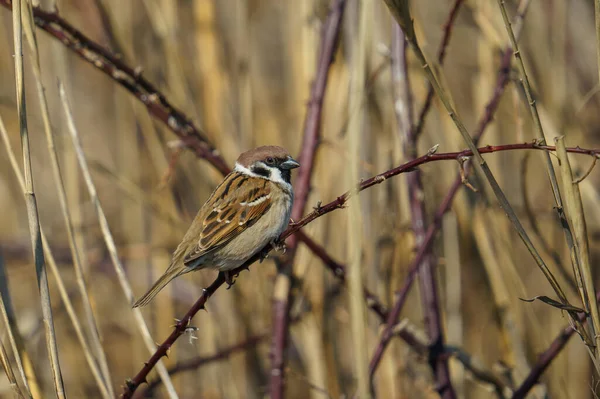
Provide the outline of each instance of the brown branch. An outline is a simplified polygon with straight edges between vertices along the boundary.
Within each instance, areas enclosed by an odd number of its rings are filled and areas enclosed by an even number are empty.
[[[289,226],[285,232],[280,236],[280,240],[284,240],[311,222],[326,214],[345,207],[346,203],[350,196],[379,184],[394,176],[413,171],[418,166],[435,161],[450,160],[454,161],[458,158],[473,156],[469,149],[464,151],[439,154],[427,154],[394,168],[372,177],[359,183],[356,189],[351,192],[346,192],[327,204],[316,208],[299,221]],[[172,345],[185,331],[190,321],[199,310],[204,308],[206,301],[224,282],[224,277],[220,274],[209,287],[204,289],[200,298],[186,314],[176,325],[174,330],[168,338],[158,347],[156,352],[133,379],[127,381],[121,398],[130,398],[139,385],[145,381],[148,374],[162,356],[165,356],[168,350]],[[554,146],[543,146],[533,143],[513,144],[483,147],[478,149],[481,154],[522,149],[556,151]],[[238,274],[267,254],[274,248],[269,244],[262,251],[251,258],[233,272]],[[595,156],[600,154],[600,149],[586,149],[577,147],[567,149],[568,152]],[[428,231],[433,231],[433,222]],[[426,241],[421,247],[425,248]],[[423,248],[422,252],[427,251]]]
[[[311,90],[310,99],[305,119],[303,140],[301,153],[298,160],[302,166],[299,170],[296,178],[294,191],[295,197],[291,215],[293,220],[298,220],[302,215],[308,199],[315,161],[315,157],[320,138],[323,103],[328,80],[329,71],[335,55],[343,16],[346,4],[346,0],[333,0],[329,13],[323,25],[316,75]],[[284,394],[285,366],[285,353],[289,332],[289,307],[291,300],[292,270],[297,247],[298,237],[292,236],[288,244],[288,255],[279,270],[275,283],[273,303],[273,329],[271,351],[270,394],[271,398],[283,398]],[[326,255],[324,250],[319,252]]]
[[[61,42],[84,60],[126,89],[145,105],[151,115],[164,123],[168,129],[178,136],[182,144],[196,154],[196,156],[207,161],[224,175],[229,173],[230,169],[218,151],[208,140],[202,130],[195,126],[192,121],[170,103],[164,94],[141,75],[141,68],[133,68],[128,65],[119,57],[92,40],[65,20],[56,12],[47,12],[38,7],[33,7],[34,16],[36,25]],[[12,0],[0,0],[0,4],[11,10]],[[317,97],[322,103],[322,95]],[[311,121],[311,126],[315,125]]]
[[[444,25],[444,32],[437,55],[437,60],[439,65],[442,66],[444,62],[447,47],[453,30],[454,22],[458,14],[458,12],[464,0],[455,0],[446,21]],[[411,131],[410,135],[416,138],[420,135],[423,129],[426,117],[431,107],[434,94],[434,88],[429,84],[427,95],[423,105],[420,110],[416,125],[411,127]]]

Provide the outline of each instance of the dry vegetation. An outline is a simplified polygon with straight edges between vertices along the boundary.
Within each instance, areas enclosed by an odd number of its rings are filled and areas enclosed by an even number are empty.
[[[305,206],[297,208],[295,220],[342,195],[355,183],[418,158],[438,144],[437,155],[468,148],[438,96],[434,96],[420,134],[414,133],[429,85],[413,49],[403,44],[387,6],[403,1],[332,1],[344,9],[339,30],[322,30],[330,11],[330,0],[194,0],[58,0],[60,16],[144,77],[193,122],[218,151],[210,163],[185,148],[171,129],[119,83],[94,67],[47,33],[37,30],[41,82],[37,79],[36,58],[24,36],[24,78],[34,186],[41,225],[56,263],[46,255],[59,359],[66,393],[70,398],[113,397],[122,393],[126,378],[134,377],[151,355],[148,346],[162,342],[217,274],[208,270],[177,279],[140,315],[132,311],[128,283],[138,297],[164,269],[193,216],[221,178],[219,155],[230,165],[241,151],[258,145],[279,144],[300,155],[306,172],[294,184],[311,187]],[[599,376],[592,362],[600,356],[567,327],[584,303],[571,262],[573,255],[590,290],[585,264],[596,265],[600,257],[600,175],[596,169],[573,187],[567,183],[564,153],[552,157],[570,225],[566,237],[559,221],[543,155],[547,151],[513,150],[483,155],[520,221],[572,307],[561,310],[540,301],[520,301],[542,295],[560,300],[515,231],[482,173],[470,173],[460,185],[449,212],[433,221],[462,168],[455,157],[429,159],[416,171],[387,178],[347,202],[348,208],[323,215],[301,229],[322,248],[309,249],[304,237],[288,239],[289,250],[243,272],[230,290],[218,289],[162,361],[172,373],[170,394],[154,368],[135,396],[229,398],[282,397],[276,387],[283,382],[286,398],[335,398],[374,394],[381,398],[430,398],[439,397],[479,398],[508,397],[540,364],[540,353],[553,360],[530,397],[593,398]],[[474,135],[486,116],[491,116],[479,145],[530,143],[538,137],[515,58],[505,55],[509,40],[497,1],[420,0],[411,2],[416,34],[423,51],[466,129]],[[564,134],[567,146],[600,149],[600,102],[593,1],[538,0],[525,9],[519,45],[548,144]],[[13,329],[0,317],[5,375],[0,378],[0,396],[53,397],[54,387],[31,247],[26,201],[4,145],[0,140],[0,291]],[[11,11],[0,5],[0,115],[22,170]],[[338,35],[338,45],[326,79],[323,107],[310,93],[315,74],[327,72],[327,62],[318,67],[320,43]],[[85,182],[56,80],[62,81],[92,177]],[[416,253],[422,268],[396,320],[384,331],[385,321],[407,279]],[[574,179],[587,174],[598,153],[568,155]],[[368,365],[382,338],[389,341],[370,386]],[[440,226],[430,250],[418,250],[433,222]],[[88,191],[93,181],[112,237],[102,228],[98,205]],[[61,189],[52,165],[54,155],[60,164],[67,207],[61,207]],[[436,61],[443,36],[450,33],[443,67]],[[302,131],[317,132],[314,151]],[[273,312],[289,308],[289,326]],[[507,3],[510,19],[518,14],[516,0]],[[47,127],[53,132],[55,155],[48,148]],[[495,95],[500,95],[497,111],[485,108]],[[346,266],[345,282],[330,270]],[[570,342],[563,348],[552,342],[561,334]],[[62,210],[69,210],[73,230],[67,229]],[[16,357],[8,335],[13,331],[20,356]],[[305,118],[322,108],[322,117],[307,123]],[[448,364],[452,390],[442,384]],[[585,324],[590,345],[598,333]],[[456,7],[456,19],[445,28],[451,8]],[[45,89],[46,106],[38,97],[39,82]],[[51,11],[57,2],[45,0],[41,8]],[[116,253],[107,249],[106,240],[114,239]],[[287,342],[274,325],[290,332]],[[29,384],[22,383],[20,360]],[[273,350],[282,364],[270,362]],[[584,208],[577,212],[579,190]],[[144,320],[151,334],[143,338]],[[570,254],[569,232],[576,247]],[[585,215],[587,229],[576,215]],[[510,58],[510,69],[499,67]],[[361,286],[371,293],[366,301]]]

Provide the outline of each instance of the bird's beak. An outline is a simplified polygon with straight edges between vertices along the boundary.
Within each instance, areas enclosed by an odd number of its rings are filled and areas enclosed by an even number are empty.
[[[280,168],[282,169],[289,170],[296,168],[298,168],[300,165],[297,161],[290,157],[288,157],[288,159],[280,164]]]

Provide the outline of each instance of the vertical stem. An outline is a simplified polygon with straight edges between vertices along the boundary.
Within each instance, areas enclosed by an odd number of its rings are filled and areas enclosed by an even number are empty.
[[[322,107],[328,80],[328,75],[335,52],[343,16],[347,0],[333,0],[326,20],[323,25],[316,76],[311,91],[311,96],[305,119],[303,139],[301,153],[298,160],[301,165],[295,180],[295,197],[291,216],[293,220],[299,220],[302,216],[310,191],[310,183],[314,168],[316,152],[320,139]],[[270,393],[272,398],[282,398],[284,393],[285,350],[287,343],[289,320],[289,309],[292,281],[292,269],[298,241],[297,236],[292,236],[288,241],[288,255],[284,263],[280,268],[275,281],[273,311],[273,334],[271,350],[271,362]]]
[[[427,252],[420,265],[419,278],[422,307],[423,306],[426,331],[430,341],[429,362],[435,378],[438,391],[443,398],[454,398],[455,394],[451,382],[447,356],[443,356],[444,338],[441,311],[439,305],[439,293],[435,270],[436,262],[435,258],[431,252]],[[417,138],[412,128],[412,96],[407,71],[405,37],[399,25],[394,22],[395,45],[392,49],[392,76],[394,85],[395,107],[398,124],[403,141],[403,150],[405,159],[412,159],[416,157],[417,145]],[[415,238],[415,246],[420,247],[423,243],[427,232],[423,184],[420,170],[416,169],[414,173],[406,174],[411,214],[412,227]],[[399,104],[403,104],[402,108]]]
[[[24,350],[23,340],[17,327],[16,318],[11,304],[8,286],[8,282],[5,270],[4,260],[0,252],[0,316],[5,325],[9,342],[15,361],[17,369],[22,380],[25,390],[24,396],[28,398],[33,398],[32,392],[21,357],[21,353],[23,352],[24,357],[28,357]],[[40,392],[35,393],[41,397]],[[36,381],[33,381],[36,386]]]
[[[128,304],[132,304],[134,300],[133,292],[118,254],[116,244],[113,237],[105,214],[99,199],[97,191],[90,172],[75,124],[70,105],[68,103],[63,85],[59,83],[59,92],[68,129],[86,185],[98,219],[101,231],[118,279]],[[148,351],[153,354],[156,350],[156,345],[153,340],[139,308],[132,309],[133,318]],[[165,385],[169,397],[173,399],[178,397],[165,366],[161,361],[156,366],[159,374]]]
[[[89,297],[81,260],[76,242],[70,210],[68,205],[66,192],[60,167],[50,120],[50,112],[42,80],[40,61],[34,22],[31,7],[29,3],[24,23],[25,35],[28,40],[32,61],[32,67],[34,74],[40,107],[51,163],[52,171],[59,199],[62,214],[64,220],[78,288],[82,300],[85,316],[89,330],[90,344],[85,340],[80,323],[74,323],[75,330],[85,352],[91,352],[90,345],[95,353],[96,359],[86,353],[86,358],[102,394],[106,398],[114,397],[107,360],[101,342],[96,322]],[[97,359],[102,375],[100,379],[95,361]]]
[[[497,0],[514,53],[520,73],[520,79],[524,89],[528,102],[533,121],[538,134],[539,140],[542,145],[546,145],[546,138],[538,112],[535,99],[533,97],[531,88],[526,70],[518,45],[514,31],[506,10],[504,0]],[[556,176],[549,152],[545,151],[543,154],[556,205],[556,209],[561,223],[567,244],[571,250],[576,255],[571,257],[574,268],[583,269],[578,251],[572,249],[577,245],[574,238],[569,221],[566,216],[564,210],[563,203]],[[600,362],[600,352],[597,347],[600,345],[600,316],[597,304],[585,291],[582,300],[584,304],[589,304],[593,317],[590,326],[596,345],[592,350],[596,357],[596,362]],[[567,299],[558,285],[554,280],[554,277],[550,275],[552,278],[551,282],[562,303],[566,303]],[[578,326],[578,330],[584,336],[584,331],[575,314],[571,313],[571,317]],[[585,342],[589,344],[587,337]],[[593,295],[593,286],[591,292]]]
[[[349,208],[347,213],[348,265],[347,273],[348,287],[348,296],[350,315],[354,371],[358,386],[357,394],[360,399],[371,397],[369,383],[367,341],[366,305],[363,293],[362,246],[362,237],[363,231],[362,224],[361,205],[359,196],[352,196],[348,202]],[[363,133],[365,128],[363,102],[366,73],[367,53],[370,40],[370,28],[373,15],[373,2],[366,0],[357,1],[359,21],[352,52],[350,70],[351,70],[350,95],[348,107],[351,116],[348,127],[348,147],[349,161],[348,186],[352,187],[360,177],[360,166],[362,141]]]
[[[45,330],[46,342],[56,396],[60,398],[66,398],[58,356],[58,350],[54,327],[49,289],[41,238],[37,205],[33,182],[29,138],[27,124],[27,115],[24,88],[22,36],[22,22],[21,11],[24,0],[15,0],[13,4],[13,31],[16,87],[17,107],[24,165],[24,174],[25,188],[24,193],[27,209],[31,242],[39,289]]]

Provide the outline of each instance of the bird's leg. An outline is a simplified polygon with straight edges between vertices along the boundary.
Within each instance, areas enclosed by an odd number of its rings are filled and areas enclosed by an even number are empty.
[[[260,257],[259,262],[261,263],[266,259],[268,258],[269,254],[269,250],[270,250],[269,246],[267,246],[261,250],[259,255]]]
[[[225,280],[225,281],[228,285],[227,289],[229,289],[235,284],[235,280],[233,278],[232,272],[228,270],[223,272]]]

